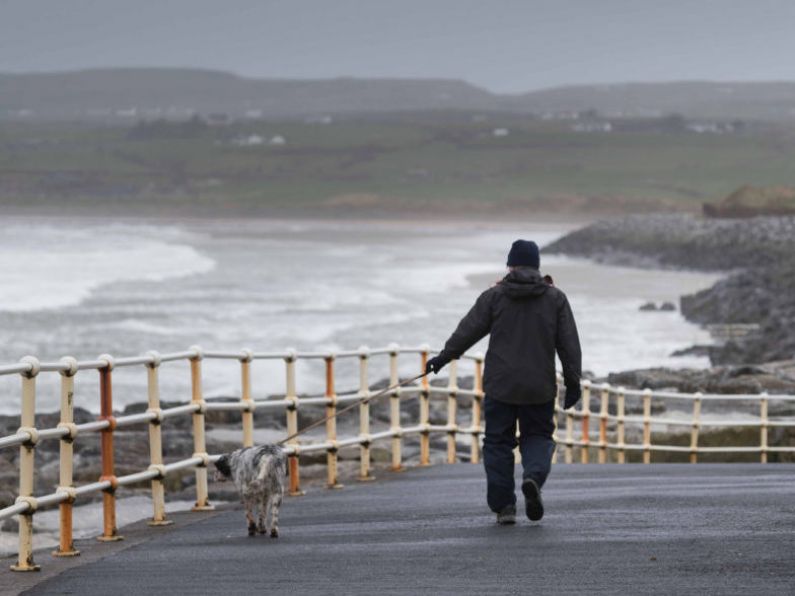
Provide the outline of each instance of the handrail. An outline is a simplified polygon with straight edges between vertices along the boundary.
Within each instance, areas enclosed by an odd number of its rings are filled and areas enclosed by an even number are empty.
[[[260,409],[285,411],[288,436],[297,431],[298,409],[308,405],[324,406],[328,415],[336,413],[337,405],[359,401],[378,392],[369,382],[369,365],[371,358],[386,356],[391,387],[399,382],[398,358],[407,355],[419,356],[419,370],[423,371],[429,355],[438,353],[425,345],[405,348],[394,344],[378,348],[361,347],[355,350],[258,352],[246,349],[235,351],[205,351],[197,346],[178,352],[119,358],[103,355],[96,359],[80,361],[67,357],[57,362],[41,362],[30,356],[15,364],[0,365],[0,375],[19,375],[22,383],[21,425],[16,433],[0,438],[0,448],[20,447],[19,496],[14,504],[0,510],[0,520],[19,514],[20,546],[15,570],[27,571],[39,568],[33,562],[33,517],[38,509],[56,505],[60,507],[60,548],[53,554],[66,557],[77,553],[72,542],[72,509],[76,500],[92,493],[103,492],[103,541],[119,540],[115,525],[115,494],[119,488],[151,481],[153,516],[150,525],[166,525],[164,478],[170,474],[194,469],[196,477],[197,510],[212,510],[207,495],[207,466],[221,456],[205,452],[205,416],[208,411],[241,411],[243,446],[253,445],[253,412]],[[612,454],[619,463],[627,462],[628,454],[641,453],[643,463],[652,463],[654,453],[687,453],[691,462],[697,462],[699,454],[758,454],[761,462],[767,462],[769,453],[795,453],[795,447],[768,444],[768,428],[795,427],[795,417],[768,416],[769,401],[795,402],[795,395],[726,395],[628,389],[583,380],[583,398],[579,407],[564,412],[556,405],[556,420],[562,415],[565,421],[565,436],[554,433],[567,463],[573,461],[576,448],[583,463],[590,462],[590,450],[597,449],[599,463],[608,462]],[[451,364],[447,386],[430,385],[426,376],[419,384],[389,392],[389,429],[370,433],[369,400],[359,405],[359,433],[351,437],[338,437],[335,419],[327,420],[325,438],[311,444],[294,437],[283,447],[288,455],[291,496],[303,494],[300,485],[300,454],[325,451],[329,488],[338,488],[337,455],[341,448],[359,446],[360,480],[371,480],[370,446],[377,441],[391,442],[391,470],[402,469],[402,442],[406,436],[419,436],[420,465],[430,465],[431,433],[446,433],[447,462],[457,462],[457,436],[469,437],[471,463],[479,462],[483,392],[483,355],[467,354]],[[144,424],[149,428],[150,460],[146,468],[123,476],[114,475],[113,440],[115,429]],[[115,418],[112,406],[112,381],[114,369],[142,367],[147,371],[148,410]],[[241,399],[208,402],[203,398],[201,361],[211,359],[237,361],[241,372]],[[102,476],[95,482],[74,487],[72,476],[72,442],[89,433],[101,433]],[[163,362],[189,362],[192,394],[191,402],[166,409],[160,407],[158,369]],[[33,496],[34,456],[37,442],[54,439],[60,440],[60,484],[52,494]],[[55,428],[35,429],[35,405],[37,376],[57,372],[61,377],[61,421]],[[250,368],[254,361],[283,360],[288,388],[283,399],[252,399]],[[187,415],[193,419],[194,452],[190,457],[164,464],[160,429],[169,419]],[[99,371],[102,414],[94,421],[75,425],[73,415],[74,379],[93,371]],[[708,427],[759,428],[759,445],[699,446],[699,429]],[[326,371],[326,389],[322,395],[300,397],[296,391],[296,362],[300,360],[323,360]],[[733,420],[717,417],[701,418],[701,402],[713,400],[759,402],[759,416]],[[335,385],[335,363],[343,358],[359,360],[359,386],[355,391],[337,392]],[[690,445],[669,445],[652,442],[656,426],[691,427]],[[684,400],[694,403],[691,417],[652,415],[652,400]],[[399,405],[408,393],[418,396],[420,415],[416,424],[402,425]],[[430,423],[430,399],[447,399],[447,423]],[[470,390],[458,387],[459,366],[465,362],[473,364],[474,387]],[[457,405],[460,398],[471,398],[471,420],[467,426],[458,423]],[[643,414],[627,413],[626,400],[637,401]],[[598,421],[599,439],[591,438],[591,419]],[[575,433],[575,419],[582,430]],[[590,406],[599,401],[596,412]],[[609,406],[614,399],[615,413]]]

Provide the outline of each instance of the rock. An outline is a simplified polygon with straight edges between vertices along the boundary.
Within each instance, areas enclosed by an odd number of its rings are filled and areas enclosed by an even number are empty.
[[[795,245],[795,217],[761,217],[748,220],[710,220],[683,214],[671,215],[635,215],[615,220],[601,221],[572,232],[543,248],[544,253],[565,254],[590,258],[605,262],[646,266],[651,263],[664,268],[684,268],[709,271],[727,271],[738,268],[755,268],[764,267],[792,259]]]
[[[639,311],[657,311],[657,306],[652,302],[647,302],[645,303],[639,307]]]
[[[19,529],[19,525],[18,521],[17,516],[5,519],[0,526],[0,531],[5,532],[12,533],[16,534]]]
[[[776,365],[756,367],[742,366],[719,366],[703,370],[691,369],[652,368],[612,373],[605,379],[596,382],[606,381],[612,385],[640,389],[664,390],[668,389],[688,393],[702,392],[707,393],[748,394],[758,394],[765,391],[771,394],[795,394],[795,380],[788,375],[789,367],[784,362]]]
[[[391,448],[380,445],[375,444],[371,446],[370,454],[371,456],[371,461],[375,463],[387,463],[391,462]]]
[[[690,321],[703,324],[760,324],[759,332],[710,349],[709,356],[714,365],[768,362],[795,357],[795,216],[759,217],[742,220],[725,220],[705,219],[687,215],[638,215],[616,220],[598,222],[567,235],[544,248],[545,253],[556,253],[587,257],[614,264],[719,271],[725,271],[729,274],[709,289],[681,298],[681,313]],[[672,304],[664,309],[676,310]]]
[[[672,357],[695,356],[710,356],[712,350],[715,346],[705,345],[695,345],[690,347],[674,351],[669,355]]]
[[[676,311],[676,307],[673,303],[669,302],[663,302],[658,310],[666,312],[671,312]]]

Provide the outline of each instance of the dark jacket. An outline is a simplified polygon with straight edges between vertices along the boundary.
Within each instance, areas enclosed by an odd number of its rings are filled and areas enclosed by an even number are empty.
[[[487,334],[491,334],[489,345],[485,360],[484,389],[486,395],[499,401],[515,404],[540,404],[554,399],[556,394],[555,351],[559,356],[562,364],[564,381],[567,387],[579,387],[581,372],[581,350],[575,321],[566,296],[562,291],[544,281],[537,270],[521,268],[511,272],[495,286],[483,292],[446,343],[441,355],[445,359],[456,359]]]

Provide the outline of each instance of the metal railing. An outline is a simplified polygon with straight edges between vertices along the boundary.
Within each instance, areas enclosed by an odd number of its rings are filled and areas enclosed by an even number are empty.
[[[627,463],[627,452],[642,452],[642,463],[651,463],[653,452],[688,454],[690,463],[697,463],[699,454],[738,454],[743,453],[758,454],[760,463],[767,463],[769,453],[795,453],[795,446],[771,446],[768,441],[770,428],[795,428],[795,416],[768,416],[770,401],[795,402],[795,395],[761,394],[709,394],[627,389],[606,384],[596,384],[586,380],[582,382],[582,398],[579,408],[565,411],[565,437],[557,440],[564,446],[564,463],[574,462],[574,448],[579,447],[581,463],[589,463],[591,449],[596,449],[599,464],[608,462],[613,452],[617,463]],[[738,446],[705,446],[699,444],[700,430],[704,428],[758,428],[758,444]],[[718,417],[702,418],[702,406],[703,402],[733,402],[745,405],[756,404],[759,416],[750,416],[743,420],[733,420]],[[652,443],[652,425],[690,429],[689,446]],[[690,403],[690,415],[682,418],[652,415],[652,399],[660,401],[671,400]],[[627,424],[639,426],[643,434],[640,442],[633,443],[625,441]],[[640,400],[642,415],[627,415],[626,398]],[[593,441],[591,433],[591,418],[598,420],[598,438]],[[579,438],[575,439],[575,419],[581,422]],[[592,412],[591,401],[598,401],[598,411]],[[612,428],[615,440],[610,441],[608,437]]]
[[[205,416],[208,411],[241,411],[243,447],[254,445],[254,411],[261,408],[285,411],[287,437],[298,431],[298,407],[309,405],[323,405],[327,416],[335,415],[338,404],[353,402],[375,394],[369,380],[369,364],[373,357],[387,357],[389,386],[399,383],[399,355],[419,355],[419,371],[424,371],[431,350],[427,347],[401,348],[394,344],[384,348],[335,352],[216,352],[193,347],[186,351],[162,355],[154,352],[139,357],[115,359],[107,354],[89,362],[67,357],[55,363],[42,363],[30,355],[14,365],[0,366],[0,376],[18,374],[22,380],[20,426],[15,434],[0,438],[0,448],[19,446],[19,495],[13,505],[0,510],[0,520],[19,514],[19,544],[16,571],[39,570],[33,559],[33,517],[38,509],[58,505],[60,509],[59,545],[54,556],[73,556],[79,554],[74,548],[72,527],[73,503],[82,496],[102,491],[103,505],[103,529],[99,541],[121,540],[116,527],[116,495],[118,488],[150,481],[153,511],[150,526],[166,526],[164,479],[170,474],[192,469],[196,475],[194,511],[213,510],[208,497],[208,465],[220,456],[206,453]],[[618,463],[626,462],[626,452],[642,450],[644,463],[651,463],[651,451],[685,452],[695,464],[699,453],[758,452],[763,463],[770,452],[795,452],[795,447],[767,445],[769,427],[795,427],[795,418],[768,418],[768,400],[795,401],[795,396],[769,395],[708,395],[628,390],[583,382],[583,401],[578,409],[565,411],[565,438],[557,437],[567,463],[574,460],[575,447],[579,449],[581,462],[588,463],[590,448],[598,448],[598,461],[605,464],[614,452]],[[479,463],[483,388],[483,356],[464,355],[461,359],[473,363],[473,389],[460,389],[457,360],[450,363],[448,386],[432,386],[425,376],[418,387],[395,388],[389,395],[389,429],[373,433],[370,429],[370,404],[365,399],[359,407],[359,435],[338,439],[335,417],[326,422],[325,440],[306,444],[296,437],[287,442],[289,495],[301,495],[299,455],[310,452],[326,452],[327,487],[338,488],[337,452],[344,447],[359,446],[359,480],[372,480],[370,446],[375,442],[390,440],[391,470],[403,468],[403,437],[419,435],[419,465],[430,465],[430,433],[446,433],[446,462],[457,462],[457,435],[469,435],[469,462]],[[756,400],[759,405],[759,418],[738,424],[759,427],[759,446],[748,447],[699,447],[699,428],[709,426],[732,426],[735,422],[701,419],[701,401],[710,400]],[[146,469],[123,476],[115,476],[113,439],[116,428],[148,424],[150,463]],[[148,409],[142,413],[113,417],[113,370],[124,367],[144,367],[147,373]],[[240,368],[240,400],[228,402],[206,402],[202,386],[202,359],[237,360]],[[191,403],[165,409],[161,408],[159,373],[162,362],[188,361],[190,367]],[[101,475],[98,481],[75,487],[73,480],[73,442],[84,434],[99,432],[101,436]],[[61,376],[60,422],[55,428],[35,429],[36,380],[41,373],[57,373]],[[37,443],[53,438],[60,441],[59,485],[53,493],[34,497],[34,462]],[[190,414],[193,424],[193,455],[187,458],[164,465],[161,425],[170,418]],[[252,395],[251,366],[255,360],[283,360],[287,391],[282,399],[255,400]],[[74,377],[87,371],[99,372],[100,415],[96,421],[74,424]],[[300,359],[325,362],[325,393],[319,397],[299,397],[296,388],[296,362]],[[358,359],[358,391],[338,396],[335,385],[335,362],[340,359]],[[692,401],[692,417],[688,421],[651,416],[652,398]],[[690,446],[652,444],[652,423],[691,427]],[[401,422],[401,394],[417,393],[419,402],[419,418],[416,424],[404,427]],[[445,396],[447,400],[447,424],[430,424],[430,398]],[[469,426],[458,425],[458,397],[472,398]],[[642,443],[626,443],[626,424],[639,424],[642,429]],[[641,399],[643,416],[626,415],[625,399]],[[599,419],[598,440],[591,440],[590,418]],[[599,399],[599,413],[591,412],[591,401]],[[575,438],[574,420],[581,422],[579,437]],[[616,440],[607,440],[611,430]]]
[[[213,510],[208,497],[208,465],[220,456],[206,453],[205,414],[209,411],[241,411],[243,447],[254,445],[254,411],[258,409],[280,409],[285,411],[287,437],[298,430],[298,407],[323,404],[327,415],[334,415],[338,404],[356,401],[374,394],[369,381],[369,361],[374,356],[388,357],[390,386],[399,382],[398,357],[402,354],[418,354],[420,370],[424,370],[430,351],[428,347],[404,348],[393,345],[385,348],[335,352],[297,352],[269,353],[244,350],[237,352],[212,352],[193,347],[186,351],[162,355],[154,352],[138,357],[115,359],[108,354],[87,362],[68,357],[54,363],[43,363],[29,355],[16,364],[0,366],[0,375],[21,375],[21,425],[15,434],[0,438],[0,448],[19,446],[19,495],[13,505],[0,510],[0,520],[19,515],[19,548],[14,571],[34,571],[40,568],[33,559],[33,517],[38,509],[58,505],[60,509],[59,547],[52,555],[62,557],[79,555],[73,544],[73,503],[82,496],[102,491],[103,507],[103,529],[99,541],[120,541],[116,525],[116,491],[121,487],[151,481],[153,515],[149,525],[160,526],[171,523],[165,516],[165,476],[192,468],[196,474],[194,511]],[[457,387],[457,361],[450,364],[450,380],[447,387],[433,387],[425,376],[418,387],[397,388],[390,392],[390,429],[372,434],[368,400],[359,405],[360,431],[357,436],[338,439],[335,417],[327,420],[325,441],[302,445],[298,437],[291,439],[284,448],[288,455],[289,495],[301,494],[299,459],[302,453],[326,451],[327,487],[338,488],[337,451],[344,447],[359,445],[360,480],[372,480],[370,446],[375,441],[391,439],[391,470],[402,469],[403,436],[420,435],[420,465],[430,465],[430,432],[447,432],[447,461],[456,462],[456,435],[470,434],[470,461],[479,462],[480,449],[483,357],[466,355],[462,358],[474,364],[474,389],[468,390]],[[115,475],[113,440],[116,428],[148,423],[150,464],[145,470],[122,476]],[[116,417],[113,413],[113,370],[124,367],[146,367],[149,409],[142,413]],[[240,367],[241,399],[233,402],[206,402],[202,387],[202,359],[237,360]],[[191,397],[190,404],[161,409],[159,371],[162,362],[185,361],[190,363]],[[37,429],[35,425],[36,381],[41,373],[61,374],[60,422],[55,428]],[[100,438],[101,475],[98,481],[75,487],[73,480],[73,442],[81,435],[99,432]],[[193,453],[191,457],[164,465],[161,426],[169,418],[191,414],[193,425]],[[282,399],[255,400],[252,396],[251,365],[254,360],[284,360],[287,391]],[[34,497],[35,450],[40,440],[60,439],[59,485],[53,493]],[[90,370],[99,372],[100,415],[96,421],[74,424],[74,398],[75,376]],[[296,363],[299,359],[322,360],[325,364],[325,396],[299,398],[296,388]],[[338,396],[335,387],[335,361],[346,358],[359,360],[359,387],[356,393]],[[406,428],[401,423],[400,394],[407,391],[418,392],[420,404],[419,422]],[[429,397],[440,394],[448,395],[448,420],[446,425],[430,424]],[[457,396],[472,397],[471,425],[461,428],[456,422]]]

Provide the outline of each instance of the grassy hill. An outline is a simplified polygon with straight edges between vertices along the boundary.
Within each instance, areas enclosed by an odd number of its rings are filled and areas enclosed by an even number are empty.
[[[140,124],[132,127],[67,123],[0,123],[0,204],[8,208],[114,209],[139,213],[185,212],[302,213],[318,216],[353,213],[465,215],[476,217],[545,212],[594,213],[664,210],[700,210],[702,202],[720,198],[742,185],[772,186],[792,184],[795,155],[795,133],[790,127],[752,127],[726,134],[700,134],[683,129],[663,130],[653,121],[630,121],[607,132],[577,132],[571,122],[547,122],[516,115],[423,112],[317,122],[293,121],[240,121],[214,127],[200,120]]]

